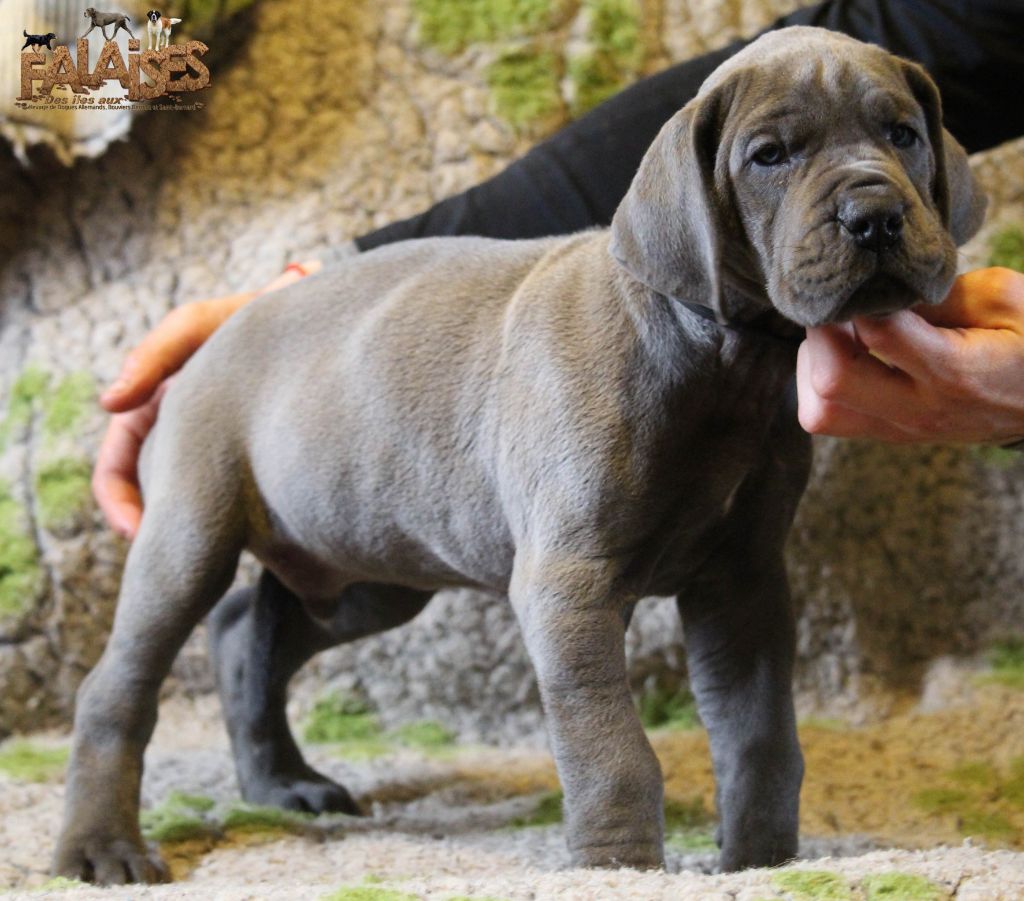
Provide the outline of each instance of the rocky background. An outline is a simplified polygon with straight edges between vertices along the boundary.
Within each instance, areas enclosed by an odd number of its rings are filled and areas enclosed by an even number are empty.
[[[291,260],[308,258],[359,233],[412,213],[499,170],[539,138],[638,76],[755,31],[795,5],[791,0],[386,0],[329,5],[293,0],[263,0],[230,20],[210,41],[218,60],[202,112],[149,114],[136,119],[127,140],[65,170],[47,150],[30,151],[28,168],[0,148],[0,573],[0,736],[68,720],[76,685],[98,656],[110,622],[125,546],[105,530],[89,496],[89,471],[106,420],[95,404],[96,390],[114,376],[125,353],[173,307],[186,301],[262,286]],[[795,596],[801,608],[799,690],[802,710],[864,720],[917,702],[929,673],[1005,641],[1024,625],[1024,457],[976,449],[898,449],[863,443],[820,441],[813,478],[788,549]],[[473,739],[529,734],[539,723],[538,700],[513,618],[504,600],[462,591],[437,597],[418,622],[320,657],[299,679],[300,701],[332,690],[362,695],[387,725],[428,716]],[[672,695],[685,677],[672,604],[651,600],[640,608],[629,638],[636,691],[650,699]],[[1024,219],[1024,142],[984,154],[973,161],[992,198],[988,227],[962,255],[965,268],[988,262],[994,234]],[[174,691],[201,692],[211,687],[201,637],[194,638],[177,664]]]

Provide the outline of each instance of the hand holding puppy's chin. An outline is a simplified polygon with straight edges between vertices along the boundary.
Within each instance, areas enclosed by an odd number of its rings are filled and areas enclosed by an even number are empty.
[[[1020,387],[1024,382],[1024,275],[1001,269],[985,269],[959,276],[947,298],[938,305],[922,305],[880,317],[857,317],[850,324],[809,329],[798,359],[798,386],[801,424],[812,433],[907,443],[971,443],[1003,445],[1018,442],[1024,434],[1024,399]]]

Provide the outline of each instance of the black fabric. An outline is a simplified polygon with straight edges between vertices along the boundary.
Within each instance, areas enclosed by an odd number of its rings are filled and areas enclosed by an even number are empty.
[[[634,84],[543,142],[498,175],[465,192],[442,201],[421,214],[390,225],[354,240],[360,251],[407,238],[446,235],[473,235],[508,238],[527,238],[569,233],[608,223],[629,186],[642,157],[663,124],[694,96],[709,73],[748,42],[740,42],[672,67]],[[934,77],[942,94],[946,126],[971,153],[1024,134],[1024,0],[828,0],[783,17],[770,26],[814,25],[840,31],[922,63]]]

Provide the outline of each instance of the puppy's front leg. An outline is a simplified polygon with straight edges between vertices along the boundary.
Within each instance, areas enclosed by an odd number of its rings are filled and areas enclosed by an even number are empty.
[[[538,559],[519,554],[510,593],[538,679],[550,742],[565,795],[565,813],[568,845],[575,865],[654,867],[663,865],[663,790],[661,770],[637,716],[628,687],[625,664],[624,629],[628,600],[613,598],[613,577],[605,563],[588,560]]]
[[[691,683],[701,716],[708,731],[716,779],[722,871],[781,864],[797,856],[799,794],[803,773],[803,761],[797,736],[791,684],[795,645],[795,631],[781,551],[760,559],[756,548],[743,547],[732,553],[723,550],[679,600]]]

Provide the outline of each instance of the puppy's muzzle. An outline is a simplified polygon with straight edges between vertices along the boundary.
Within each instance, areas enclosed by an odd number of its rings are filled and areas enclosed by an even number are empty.
[[[890,185],[874,185],[869,187],[862,187],[846,195],[840,204],[837,218],[843,230],[849,234],[856,246],[862,249],[879,253],[893,250],[902,240],[906,204],[900,192]]]

